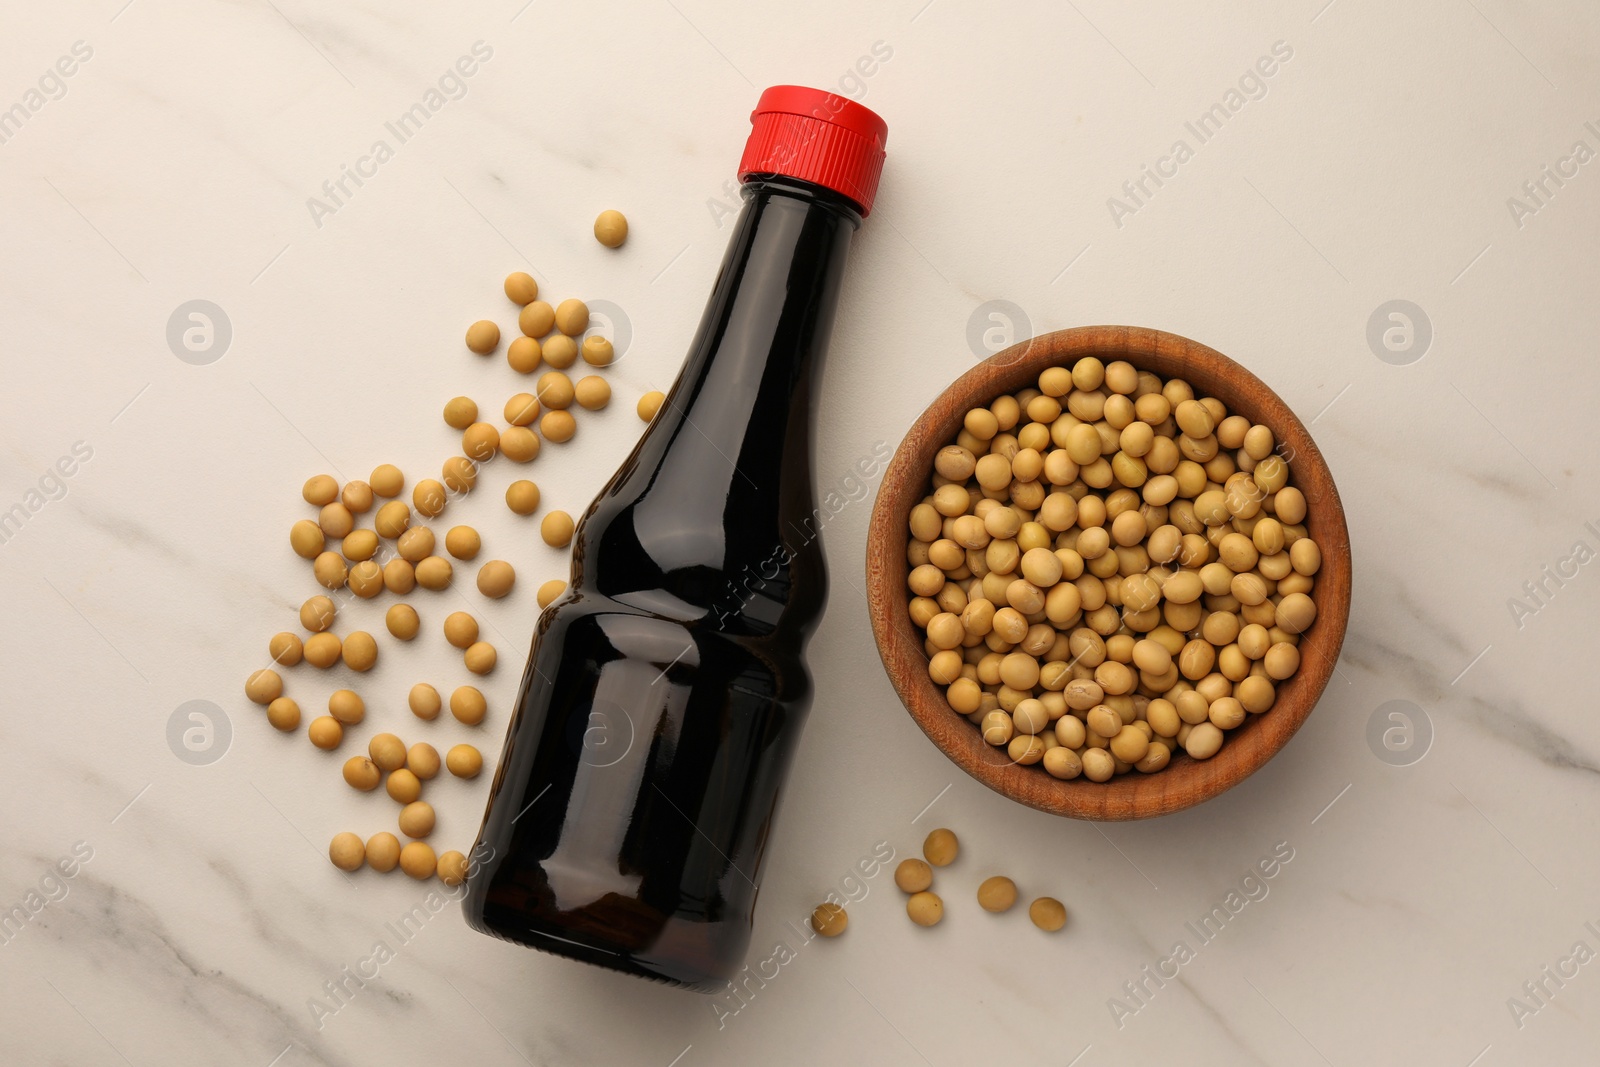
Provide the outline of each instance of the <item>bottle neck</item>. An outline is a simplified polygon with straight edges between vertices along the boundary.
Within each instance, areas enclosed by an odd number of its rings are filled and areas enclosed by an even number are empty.
[[[768,389],[791,395],[815,369],[827,347],[851,239],[861,220],[858,208],[844,196],[814,184],[777,176],[750,178],[741,189],[745,202],[684,368],[675,400],[718,445],[739,445],[748,427],[740,426],[736,416],[742,408],[764,406]],[[759,377],[761,389],[748,388]],[[809,408],[794,412],[809,417]],[[725,424],[727,435],[714,431]]]
[[[812,382],[831,333],[851,238],[861,219],[857,207],[844,196],[813,184],[776,176],[752,178],[743,186],[744,205],[680,376],[649,435],[664,444],[656,464],[698,470],[710,501],[714,485],[723,485],[725,497],[740,496],[752,481],[776,482],[778,460],[794,461],[793,449],[800,448],[808,477]]]
[[[851,238],[861,221],[858,207],[841,195],[810,183],[765,175],[746,181],[745,201],[715,285],[677,381],[640,444],[601,499],[589,524],[602,533],[592,551],[606,554],[610,545],[624,558],[649,560],[645,568],[630,568],[626,579],[581,551],[580,570],[597,574],[601,592],[623,596],[620,584],[670,595],[650,598],[656,609],[671,614],[703,613],[726,599],[728,582],[821,553],[816,543],[811,446],[814,381],[830,336]]]

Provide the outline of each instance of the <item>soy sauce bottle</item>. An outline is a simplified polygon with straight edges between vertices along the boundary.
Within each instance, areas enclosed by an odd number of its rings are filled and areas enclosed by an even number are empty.
[[[811,474],[813,398],[853,234],[871,209],[884,156],[886,126],[876,114],[833,93],[781,85],[762,93],[739,170],[744,205],[682,372],[646,434],[578,523],[569,591],[542,613],[477,845],[464,905],[469,923],[481,931],[557,954],[704,991],[721,987],[743,965],[768,832],[812,694],[802,652],[825,603],[826,581]]]

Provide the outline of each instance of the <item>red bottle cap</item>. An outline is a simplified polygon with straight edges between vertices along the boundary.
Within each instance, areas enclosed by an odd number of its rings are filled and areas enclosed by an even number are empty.
[[[750,118],[753,126],[737,172],[741,182],[752,174],[776,174],[816,183],[846,196],[860,206],[863,218],[871,212],[885,156],[887,125],[876,113],[846,98],[824,91],[806,87],[785,85],[766,88]]]

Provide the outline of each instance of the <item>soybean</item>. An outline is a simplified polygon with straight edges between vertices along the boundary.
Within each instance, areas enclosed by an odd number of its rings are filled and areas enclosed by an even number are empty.
[[[608,209],[601,212],[596,218],[593,228],[595,239],[605,247],[614,249],[620,247],[628,236],[628,223],[622,213],[613,209]]]
[[[415,774],[402,766],[388,773],[385,783],[385,790],[391,798],[402,805],[411,803],[419,798],[422,784]]]
[[[345,637],[342,650],[343,661],[347,667],[358,672],[368,671],[375,665],[378,657],[378,650],[376,642],[371,635],[363,631],[355,631]]]
[[[411,689],[408,696],[408,705],[416,717],[426,720],[431,720],[437,717],[442,707],[442,703],[440,695],[435,687],[426,683],[417,683]]]
[[[1051,897],[1042,897],[1034,900],[1029,907],[1029,917],[1036,927],[1049,932],[1059,931],[1065,924],[1067,916],[1065,906],[1058,900]]]
[[[424,880],[434,877],[437,871],[437,858],[432,848],[423,841],[413,841],[402,847],[399,858],[399,865],[406,874],[414,879]]]
[[[353,513],[364,513],[371,508],[375,494],[372,486],[366,482],[359,480],[353,480],[345,484],[341,492],[340,500],[344,507]]]
[[[908,899],[906,909],[911,920],[919,926],[930,927],[938,924],[943,918],[943,906],[941,898],[930,891],[923,891],[914,894]]]
[[[574,339],[563,334],[558,334],[549,338],[543,343],[542,352],[545,363],[557,370],[564,370],[570,367],[577,361],[579,354],[579,347]]]
[[[938,828],[928,834],[923,844],[923,854],[927,861],[935,867],[943,867],[953,863],[959,853],[959,840],[953,832],[946,828]]]
[[[539,288],[537,281],[526,272],[513,272],[506,277],[503,287],[506,295],[510,300],[519,305],[527,305],[537,299]]]
[[[431,805],[421,800],[408,803],[402,809],[398,818],[398,826],[402,833],[411,838],[425,838],[433,832],[436,824],[436,814]]]
[[[406,604],[396,604],[388,609],[385,619],[386,627],[393,637],[406,641],[412,640],[420,630],[420,619],[414,608]]]
[[[329,589],[338,589],[345,586],[348,578],[348,567],[343,558],[336,552],[324,551],[314,560],[313,573],[318,583]]]
[[[847,928],[848,916],[842,905],[825,901],[814,909],[810,920],[813,930],[821,936],[830,938],[839,936]]]
[[[538,456],[541,448],[541,440],[532,428],[521,426],[511,426],[500,434],[499,445],[500,453],[515,463],[522,463],[530,462]]]
[[[452,692],[449,703],[452,715],[459,721],[467,725],[476,725],[482,722],[487,713],[487,702],[482,692],[473,686],[462,686]]]
[[[448,643],[459,649],[465,649],[478,639],[479,629],[477,621],[467,612],[457,611],[447,616],[443,625],[444,634]]]
[[[511,565],[503,560],[490,560],[480,567],[477,577],[477,585],[481,594],[492,599],[502,599],[510,593],[515,583],[515,572]]]
[[[261,669],[252,673],[247,680],[245,688],[248,698],[255,703],[266,706],[282,695],[283,687],[281,676],[271,669]]]
[[[581,349],[582,357],[587,364],[597,367],[609,366],[616,358],[615,349],[610,340],[600,335],[593,335],[584,339]]]
[[[328,713],[343,725],[355,725],[363,721],[365,716],[365,705],[363,699],[353,691],[346,689],[340,689],[331,694],[328,701]]]
[[[377,563],[369,559],[358,563],[349,569],[347,580],[348,587],[357,596],[367,600],[377,596],[383,589],[382,570]]]
[[[378,535],[372,530],[361,529],[350,532],[343,540],[341,551],[345,558],[353,562],[363,562],[370,561],[379,548]]]
[[[505,405],[504,414],[507,422],[514,426],[527,426],[534,422],[539,414],[539,402],[533,394],[519,393],[510,398]]]
[[[409,528],[410,510],[402,501],[390,501],[380,507],[374,518],[374,529],[378,536],[392,540],[400,538]]]
[[[346,872],[354,871],[360,868],[365,860],[365,846],[361,838],[351,832],[341,832],[332,838],[329,848],[330,859],[334,866]]]
[[[446,753],[445,764],[450,773],[457,777],[467,779],[476,777],[481,771],[483,760],[478,750],[470,744],[457,744]]]
[[[432,530],[424,525],[406,529],[397,540],[396,548],[401,558],[415,564],[432,554],[436,545],[436,539]]]
[[[413,488],[413,503],[418,513],[427,517],[435,517],[443,511],[448,499],[445,486],[436,479],[423,479]]]
[[[580,379],[574,386],[574,397],[579,406],[590,411],[600,410],[607,406],[611,397],[611,388],[604,378],[596,375],[589,375]]]
[[[1017,891],[1015,884],[1010,878],[1002,876],[992,876],[981,883],[977,891],[977,899],[981,908],[992,913],[999,913],[1010,909],[1016,901]]]
[[[499,449],[500,433],[493,425],[483,422],[475,422],[467,427],[462,436],[462,451],[467,457],[480,462],[491,460]]]
[[[343,644],[339,637],[331,633],[324,632],[315,634],[304,642],[304,654],[306,662],[320,669],[327,669],[340,660]]]
[[[373,736],[369,742],[369,753],[375,765],[384,772],[393,772],[404,766],[406,759],[406,747],[399,737],[391,733],[380,733]]]
[[[485,675],[493,671],[497,661],[497,653],[493,646],[486,642],[478,641],[469,646],[463,654],[463,661],[468,670],[474,674]]]
[[[375,870],[384,873],[394,870],[398,864],[401,852],[401,844],[396,836],[383,830],[375,834],[366,841],[366,863]]]
[[[313,720],[308,727],[308,737],[312,744],[319,749],[332,750],[342,742],[343,728],[338,721],[329,716],[322,716]]]
[[[575,435],[576,421],[568,410],[552,410],[543,415],[538,428],[545,438],[556,443],[565,443]]]
[[[476,486],[477,474],[477,466],[469,457],[457,456],[446,460],[441,466],[441,475],[445,487],[459,494],[467,493]]]
[[[308,519],[301,519],[294,523],[290,532],[291,547],[296,554],[305,559],[315,559],[325,548],[325,535],[318,523]]]
[[[466,881],[469,873],[469,864],[465,855],[458,850],[451,850],[438,855],[436,872],[440,881],[445,885],[451,887],[457,886]]]
[[[302,660],[304,652],[303,642],[297,635],[287,632],[279,632],[269,641],[269,654],[273,661],[284,666],[295,666]]]
[[[278,697],[267,706],[267,718],[270,725],[283,732],[290,732],[298,728],[301,720],[301,712],[297,703],[288,697]]]
[[[415,564],[415,575],[417,584],[431,591],[441,591],[449,586],[453,575],[453,568],[449,561],[440,556],[430,556]]]
[[[321,509],[318,524],[326,537],[338,539],[346,536],[352,531],[354,520],[351,511],[343,503],[335,502],[326,505]]]
[[[430,744],[423,742],[414,743],[407,751],[405,767],[421,780],[426,781],[437,777],[441,768],[441,759],[437,750]]]
[[[555,323],[555,312],[551,305],[544,301],[534,300],[525,306],[519,314],[519,328],[525,336],[533,339],[542,338],[549,334]]]
[[[302,489],[302,496],[306,502],[318,507],[323,507],[335,501],[338,496],[338,482],[330,476],[324,474],[314,476],[305,482]]]
[[[534,482],[524,479],[519,479],[508,486],[505,496],[508,507],[516,514],[524,516],[533,514],[538,508],[540,500],[540,491]]]
[[[445,538],[445,546],[450,555],[460,560],[470,560],[476,557],[481,548],[481,537],[474,528],[467,526],[455,526],[448,531]]]
[[[479,320],[469,327],[466,334],[466,345],[472,351],[479,354],[490,354],[499,346],[500,331],[498,326],[490,320]]]
[[[511,341],[507,348],[507,363],[515,371],[522,374],[528,374],[537,369],[542,360],[542,351],[539,342],[533,338],[525,335],[520,335]]]
[[[405,559],[392,559],[383,565],[383,579],[385,587],[390,591],[399,595],[404,595],[412,591],[416,585],[414,565]]]
[[[549,512],[541,522],[541,536],[547,545],[557,548],[566,547],[571,541],[575,528],[574,522],[569,514],[564,511],[557,510]]]
[[[922,860],[914,858],[907,858],[900,863],[896,869],[894,879],[898,888],[910,895],[930,888],[933,880],[932,869],[929,864]]]
[[[555,309],[555,325],[560,332],[570,337],[578,337],[588,328],[590,315],[588,307],[583,301],[573,298],[562,301]]]
[[[575,388],[567,375],[558,370],[549,372],[540,377],[536,386],[536,396],[540,404],[549,409],[564,409],[570,406],[575,398]]]
[[[400,469],[391,464],[381,464],[373,470],[369,478],[369,483],[374,493],[379,497],[390,498],[397,497],[404,487],[404,476]]]
[[[377,788],[381,780],[380,770],[372,760],[363,756],[353,756],[343,766],[342,774],[345,781],[354,788],[363,792],[369,792]]]
[[[464,396],[457,396],[448,401],[445,406],[443,412],[444,421],[450,426],[455,429],[464,431],[478,419],[478,405],[471,399]]]

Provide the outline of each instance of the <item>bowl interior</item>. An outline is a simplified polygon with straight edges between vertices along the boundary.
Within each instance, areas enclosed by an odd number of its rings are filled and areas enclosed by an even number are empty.
[[[975,366],[944,391],[913,424],[886,470],[870,524],[867,555],[868,602],[874,634],[889,677],[910,714],[932,741],[967,773],[1018,802],[1061,815],[1092,820],[1136,819],[1178,811],[1216,795],[1243,779],[1281,749],[1311,711],[1333,671],[1346,630],[1351,578],[1348,532],[1337,490],[1324,460],[1303,424],[1271,389],[1233,360],[1197,342],[1161,331],[1125,326],[1090,326],[1059,331],[1022,342]],[[1318,612],[1315,624],[1300,638],[1301,666],[1295,675],[1278,685],[1275,706],[1229,732],[1221,750],[1209,760],[1195,760],[1178,750],[1165,770],[1152,774],[1131,772],[1103,783],[1055,779],[1039,767],[1014,765],[1003,749],[984,743],[976,727],[948,706],[942,689],[929,679],[922,637],[909,618],[908,514],[931,490],[932,460],[938,449],[954,440],[967,410],[1034,383],[1042,369],[1071,364],[1087,354],[1189,382],[1199,396],[1215,396],[1233,412],[1270,427],[1309,507],[1305,526],[1324,556],[1312,594]]]

